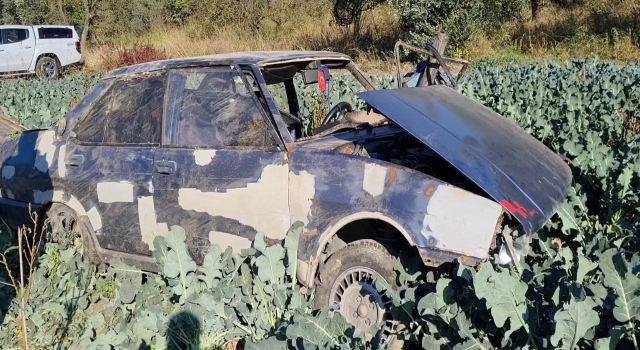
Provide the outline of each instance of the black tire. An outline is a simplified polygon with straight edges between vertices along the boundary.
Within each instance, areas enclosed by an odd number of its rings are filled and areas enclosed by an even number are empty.
[[[36,64],[35,71],[36,69],[36,74],[39,78],[49,80],[54,80],[58,78],[60,74],[61,69],[59,61],[56,58],[44,56],[39,58]]]
[[[403,349],[408,344],[392,335],[395,330],[390,322],[390,314],[387,304],[389,300],[372,287],[369,272],[374,272],[393,287],[398,288],[394,266],[397,253],[374,240],[366,239],[350,243],[331,256],[327,261],[324,270],[320,273],[321,284],[317,286],[315,293],[315,307],[318,309],[330,306],[340,305],[339,310],[346,319],[358,329],[360,322],[360,327],[364,327],[362,319],[366,322],[369,318],[369,325],[375,317],[379,325],[387,324],[392,332],[383,334],[383,344],[386,349]],[[348,285],[349,280],[353,281],[357,280],[361,283]],[[349,311],[344,310],[343,305],[351,305]],[[345,300],[355,295],[355,299],[350,302]],[[364,304],[367,310],[361,313]],[[384,315],[380,321],[380,313]],[[357,285],[361,286],[360,292]],[[372,303],[372,299],[377,301]],[[370,304],[374,304],[373,309]]]
[[[86,263],[98,265],[102,262],[97,252],[93,241],[87,229],[78,219],[78,217],[74,210],[63,204],[59,203],[52,203],[45,213],[43,225],[46,225],[48,235],[51,241],[59,244],[66,248],[70,246],[77,246],[79,251]]]

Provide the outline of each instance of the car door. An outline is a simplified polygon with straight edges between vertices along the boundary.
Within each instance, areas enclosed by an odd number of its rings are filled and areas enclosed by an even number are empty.
[[[153,158],[155,148],[160,145],[162,130],[162,117],[166,75],[161,73],[133,78],[129,77],[115,82],[103,96],[80,121],[74,130],[75,136],[70,137],[66,144],[64,184],[70,197],[69,202],[80,203],[88,216],[102,248],[129,253],[150,252],[142,240],[140,207],[144,208],[145,198],[150,198],[152,190]]]
[[[148,230],[143,229],[143,238],[151,248],[154,237],[175,225],[185,228],[189,248],[196,261],[200,262],[211,244],[218,244],[224,249],[231,247],[236,251],[249,247],[258,231],[273,240],[283,239],[290,224],[288,201],[288,165],[284,151],[272,145],[274,130],[264,110],[238,70],[229,65],[223,66],[176,69],[170,71],[169,78],[163,146],[156,150],[153,180],[153,208],[149,208]]]
[[[35,50],[35,39],[28,29],[19,27],[13,28],[9,27],[1,30],[2,41],[3,59],[0,63],[0,69],[4,72],[20,72],[28,70],[32,61]]]

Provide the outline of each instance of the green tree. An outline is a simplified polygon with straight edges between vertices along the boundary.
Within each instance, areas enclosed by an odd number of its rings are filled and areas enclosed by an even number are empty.
[[[84,49],[86,46],[90,28],[93,23],[95,18],[98,5],[101,0],[83,0],[84,10],[84,20],[82,32],[81,37],[81,45]]]
[[[454,49],[466,47],[476,35],[479,30],[485,26],[486,20],[484,2],[480,0],[407,0],[404,4],[401,15],[401,26],[406,40],[418,46],[422,47],[432,42],[440,30],[447,32],[450,36],[449,46]]]
[[[50,8],[47,0],[31,0],[27,1],[21,0],[0,0],[0,21],[4,24],[19,24],[32,25],[45,24],[49,23],[52,19]]]
[[[56,9],[59,17],[63,24],[67,24],[71,22],[69,22],[69,17],[66,10],[65,1],[63,0],[57,0],[56,3]]]
[[[386,1],[384,0],[335,0],[333,11],[334,18],[337,24],[343,26],[352,26],[354,37],[359,38],[364,13],[373,9]]]
[[[537,20],[539,16],[540,11],[540,7],[541,5],[539,0],[531,0],[531,10],[532,18],[533,20]]]
[[[444,31],[450,35],[449,48],[453,50],[466,48],[475,38],[478,32],[489,27],[499,25],[507,21],[521,19],[528,0],[405,0],[402,5],[401,20],[401,28],[404,33],[404,40],[421,47],[432,43],[439,31]]]
[[[140,35],[152,28],[154,24],[163,24],[170,21],[171,16],[170,11],[172,1],[162,0],[97,0],[98,2],[93,10],[96,25],[92,33],[92,38],[99,42],[105,42],[120,36],[125,36],[127,37]]]
[[[206,0],[188,0],[189,20],[200,28],[200,33],[206,36],[212,34],[216,28],[228,26],[233,26],[241,28],[248,31],[255,31],[260,28],[260,24],[266,14],[266,5],[264,1],[241,0],[218,0],[214,1]]]
[[[518,20],[522,20],[529,6],[529,0],[487,0],[483,2],[484,4],[486,25],[493,26],[499,26],[503,24],[507,21]]]

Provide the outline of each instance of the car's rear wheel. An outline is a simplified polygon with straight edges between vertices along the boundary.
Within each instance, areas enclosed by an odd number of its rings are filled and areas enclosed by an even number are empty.
[[[385,295],[377,290],[374,283],[374,277],[384,279],[390,286],[397,287],[394,266],[395,258],[394,253],[381,244],[373,240],[366,239],[352,242],[334,254],[328,259],[320,276],[322,282],[316,289],[315,303],[316,309],[335,305],[348,322],[354,326],[357,332],[367,334],[373,325],[384,328],[380,340],[382,345],[388,349],[403,349],[404,342],[394,336],[397,329],[396,324],[391,317],[390,310],[391,302]]]
[[[54,80],[57,79],[60,73],[60,65],[57,59],[52,57],[43,56],[39,58],[36,64],[36,73],[39,78],[50,80]]]
[[[74,246],[83,257],[85,261],[91,264],[98,264],[101,262],[91,238],[86,228],[78,219],[78,216],[74,210],[63,204],[59,203],[52,203],[46,212],[44,217],[48,238],[51,242],[59,244],[65,249]]]

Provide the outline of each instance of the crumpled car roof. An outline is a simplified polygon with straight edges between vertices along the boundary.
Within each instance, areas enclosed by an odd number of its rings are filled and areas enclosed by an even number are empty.
[[[226,53],[194,57],[170,59],[158,61],[143,63],[116,69],[111,71],[104,75],[103,79],[110,79],[126,75],[142,73],[165,69],[170,66],[185,66],[201,64],[213,64],[220,62],[232,61],[238,64],[254,64],[261,66],[269,64],[284,63],[293,61],[308,60],[337,60],[352,61],[349,56],[341,53],[329,51],[295,51],[251,51]]]

